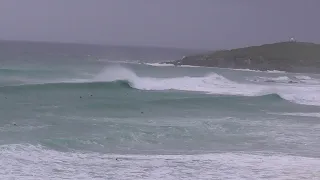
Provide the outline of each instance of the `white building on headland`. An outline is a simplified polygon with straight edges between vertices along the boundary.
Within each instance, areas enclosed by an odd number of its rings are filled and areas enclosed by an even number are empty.
[[[291,37],[289,41],[292,42],[296,42],[295,38],[293,37]]]

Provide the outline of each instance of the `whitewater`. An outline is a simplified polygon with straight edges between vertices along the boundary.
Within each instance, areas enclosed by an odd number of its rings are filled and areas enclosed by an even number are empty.
[[[144,179],[271,179],[276,180],[297,179],[320,179],[320,142],[319,138],[320,128],[320,76],[315,74],[300,74],[281,72],[268,72],[196,67],[178,67],[149,62],[121,61],[104,61],[100,59],[53,61],[38,61],[13,63],[3,62],[0,71],[0,155],[0,179]]]
[[[301,81],[296,81],[292,80],[286,76],[270,77],[258,77],[248,81],[275,82],[272,84],[236,83],[216,73],[212,72],[201,77],[192,77],[188,76],[168,78],[162,78],[140,77],[135,74],[135,72],[127,68],[120,66],[111,66],[103,69],[101,72],[89,79],[71,79],[42,82],[42,84],[77,83],[111,82],[120,81],[127,81],[130,87],[142,90],[153,90],[157,91],[166,90],[176,90],[196,92],[202,92],[212,94],[244,96],[261,96],[271,94],[275,94],[286,100],[290,101],[294,103],[309,105],[320,105],[320,80],[310,78],[309,76],[294,76],[294,78]],[[29,81],[21,85],[33,84]]]

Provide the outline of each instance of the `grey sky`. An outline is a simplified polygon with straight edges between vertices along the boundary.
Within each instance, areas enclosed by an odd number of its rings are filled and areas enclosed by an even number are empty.
[[[300,41],[308,41],[320,43],[320,9],[320,0],[314,0],[0,0],[0,39],[48,41],[81,42],[126,45],[146,45],[172,47],[213,49],[238,47],[286,40],[291,36],[295,36]]]

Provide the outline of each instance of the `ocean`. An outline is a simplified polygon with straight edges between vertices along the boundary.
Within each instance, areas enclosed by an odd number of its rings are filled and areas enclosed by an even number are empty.
[[[259,179],[284,180],[320,179],[320,74],[302,74],[273,71],[267,72],[184,66],[177,67],[161,64],[157,62],[180,59],[185,52],[166,49],[105,47],[63,44],[14,42],[1,42],[0,55],[0,179],[34,180],[43,179],[111,179],[168,180],[175,179],[198,180],[202,179],[255,180]]]

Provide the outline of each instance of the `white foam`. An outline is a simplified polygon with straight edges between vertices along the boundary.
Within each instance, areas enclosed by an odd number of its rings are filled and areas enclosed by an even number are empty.
[[[302,80],[311,80],[312,78],[308,76],[303,75],[299,75],[294,77],[297,79]]]
[[[293,77],[301,81],[302,82],[312,84],[319,84],[320,82],[318,79],[315,79],[308,76],[303,75],[300,75]]]
[[[158,63],[157,63],[143,63],[146,65],[160,67],[162,67],[175,66],[172,64]]]
[[[105,68],[97,75],[91,80],[96,81],[100,81],[104,82],[105,81],[107,82],[121,80],[134,80],[138,79],[138,77],[134,72],[127,68],[125,68],[119,65],[115,65],[113,66],[109,66]]]
[[[287,116],[294,116],[309,117],[315,117],[320,118],[320,113],[305,113],[299,112],[301,113],[269,113],[272,114]]]
[[[303,75],[299,76],[294,76],[290,78],[288,76],[270,77],[254,77],[253,79],[251,78],[247,78],[247,80],[257,82],[266,82],[283,83],[295,83],[312,84],[320,84],[320,81],[316,79],[310,77],[308,76]]]
[[[278,81],[288,81],[291,79],[286,76],[281,76],[279,77],[273,78],[273,80]]]
[[[158,63],[143,63],[146,65],[161,67],[175,66],[174,64],[170,64]],[[185,65],[179,65],[175,67],[180,67],[195,68],[200,68],[198,67],[203,68],[216,68],[214,67],[199,66]]]
[[[246,69],[236,69],[228,68],[224,68],[226,69],[239,71],[243,71],[254,72],[265,72],[263,71],[258,70]]]
[[[271,70],[263,71],[259,70],[247,69],[243,69],[229,68],[213,67],[207,66],[203,66],[187,65],[180,65],[176,67],[187,67],[200,68],[198,67],[203,68],[209,68],[220,69],[224,69],[238,71],[256,72],[272,73],[276,73],[278,74],[282,73],[286,73],[285,71]]]
[[[139,77],[132,71],[126,68],[119,66],[115,66],[111,67],[108,67],[93,79],[95,81],[106,81],[127,80],[131,82],[133,87],[138,89],[147,90],[173,90],[194,91],[212,93],[218,94],[241,95],[254,95],[259,94],[260,91],[263,90],[261,87],[248,85],[249,84],[239,84],[234,82],[227,79],[222,76],[215,73],[211,73],[204,77],[187,77],[189,76],[170,78],[157,78],[143,77]]]
[[[268,73],[287,73],[285,71],[271,70],[267,70]]]
[[[301,104],[311,105],[320,106],[320,87],[318,86],[305,85],[303,86],[282,86],[278,87],[277,93],[283,98],[292,102],[298,103]]]
[[[287,73],[285,71],[271,70],[263,71],[259,70],[247,69],[240,69],[226,68],[220,68],[222,69],[226,69],[240,71],[256,72],[260,72],[275,73],[280,73],[278,74],[283,73]]]
[[[244,71],[259,72],[275,73],[287,73],[285,71],[271,70],[263,71],[259,70],[245,69],[233,69],[231,70]]]
[[[102,59],[97,60],[100,62],[105,62],[119,64],[139,64],[140,61],[138,60],[114,60]]]
[[[26,180],[49,179],[114,179],[167,180],[184,179],[188,180],[201,179],[228,179],[233,180],[246,179],[291,180],[310,179],[315,179],[319,178],[320,172],[320,159],[316,158],[284,155],[271,155],[240,153],[224,153],[189,155],[130,155],[102,154],[90,152],[62,152],[45,149],[44,147],[25,144],[0,145],[1,160],[0,158],[0,179],[21,179]]]
[[[286,83],[290,81],[292,81],[289,77],[285,76],[281,76],[272,78],[271,77],[267,78],[262,77],[262,80],[263,78],[265,82],[273,82]]]
[[[132,70],[119,66],[113,66],[105,69],[92,80],[95,81],[105,81],[126,80],[130,81],[131,85],[135,88],[143,90],[176,90],[200,92],[215,94],[228,95],[251,96],[258,96],[276,93],[285,99],[295,103],[310,105],[316,105],[320,106],[320,86],[312,85],[307,85],[299,86],[296,84],[288,85],[276,84],[264,85],[252,84],[238,83],[227,79],[219,74],[211,73],[203,77],[187,77],[161,78],[139,77]],[[281,77],[283,79],[287,79],[282,77]]]
[[[253,79],[248,79],[249,81],[260,82],[267,82],[282,83],[298,83],[298,81],[295,81],[286,76],[281,76],[277,77],[256,77]]]

